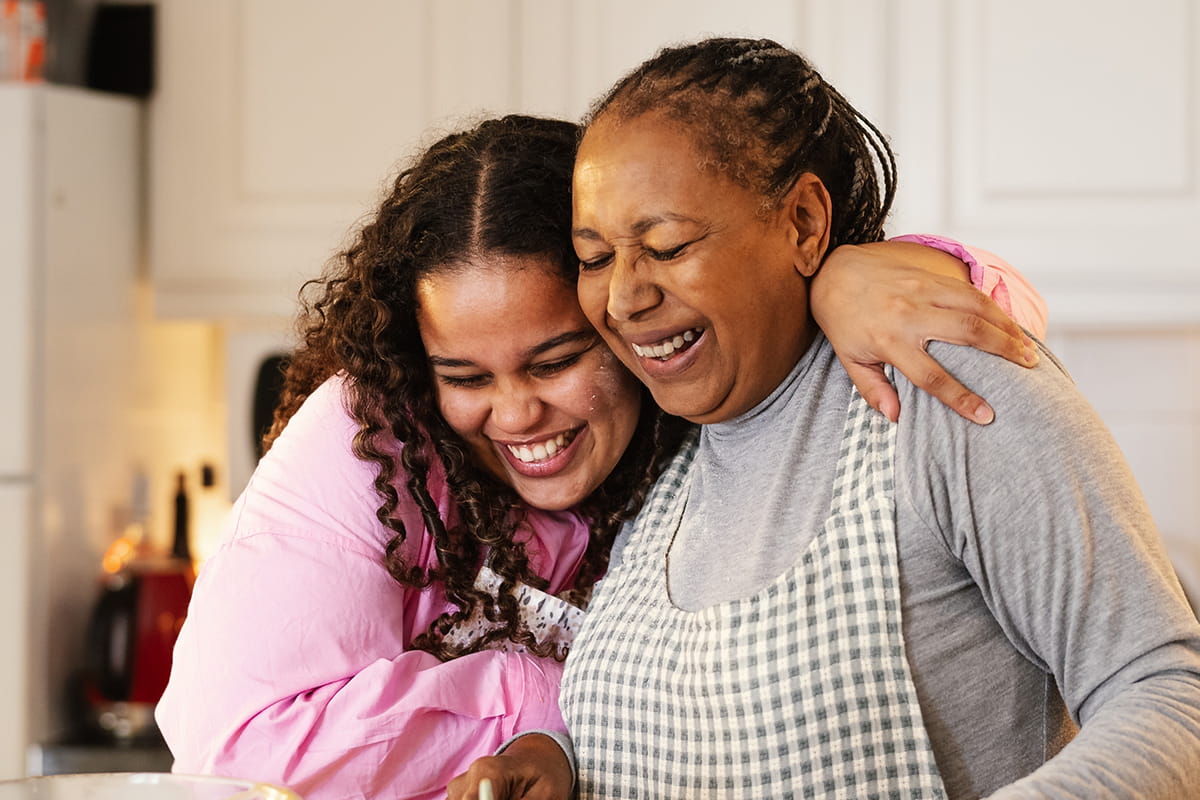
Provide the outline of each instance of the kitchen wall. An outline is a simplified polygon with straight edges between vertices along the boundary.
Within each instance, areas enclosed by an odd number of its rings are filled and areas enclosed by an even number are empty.
[[[1200,326],[1156,326],[1149,324],[1120,328],[1091,329],[1086,326],[1054,326],[1052,308],[1050,345],[1071,372],[1082,392],[1098,411],[1122,449],[1147,500],[1195,609],[1200,613]]]

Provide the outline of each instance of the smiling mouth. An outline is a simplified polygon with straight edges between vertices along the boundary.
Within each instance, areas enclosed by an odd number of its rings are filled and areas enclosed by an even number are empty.
[[[695,341],[702,333],[704,329],[694,328],[650,345],[640,345],[630,342],[631,346],[636,355],[642,358],[651,358],[664,361],[672,357],[675,353],[685,351],[690,348]]]
[[[576,438],[580,429],[574,429],[542,441],[517,445],[506,444],[504,445],[513,456],[522,462],[528,464],[551,459],[559,452],[564,449]]]

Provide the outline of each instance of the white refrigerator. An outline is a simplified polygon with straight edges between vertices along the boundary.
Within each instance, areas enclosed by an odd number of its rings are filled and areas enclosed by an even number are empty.
[[[110,537],[120,501],[128,495],[131,464],[123,420],[132,393],[140,391],[133,374],[137,348],[136,313],[146,291],[139,280],[142,245],[142,108],[136,100],[78,89],[26,84],[0,84],[0,376],[0,591],[0,779],[23,776],[30,745],[68,727],[63,699],[68,674],[80,664],[88,612],[95,596],[98,561]]]

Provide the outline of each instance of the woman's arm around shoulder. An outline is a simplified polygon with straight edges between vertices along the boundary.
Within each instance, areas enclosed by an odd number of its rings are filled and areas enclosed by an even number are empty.
[[[326,397],[328,413],[307,415],[302,408],[263,462],[229,518],[229,528],[218,551],[203,564],[176,649],[170,682],[156,714],[179,771],[236,775],[289,785],[307,798],[441,797],[448,780],[517,732],[533,728],[564,729],[557,705],[561,666],[556,661],[491,650],[444,662],[410,644],[448,606],[438,591],[401,585],[384,568],[382,552],[392,533],[377,522],[368,469],[350,453],[349,440],[331,443],[332,431],[353,432],[337,414],[338,398]],[[431,549],[416,509],[398,508],[410,531],[405,546],[417,562],[428,557]]]
[[[1036,349],[1021,325],[1038,337],[1045,335],[1045,306],[1038,294],[1019,272],[996,256],[943,237],[915,235],[872,244],[838,247],[826,259],[811,285],[812,312],[856,386],[871,405],[896,422],[900,409],[898,395],[881,368],[891,363],[916,385],[967,418],[986,425],[994,418],[991,407],[926,353],[926,346],[933,339],[976,347],[1027,367],[1037,363]]]

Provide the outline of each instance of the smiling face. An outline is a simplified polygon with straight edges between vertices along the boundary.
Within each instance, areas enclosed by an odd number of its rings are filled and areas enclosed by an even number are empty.
[[[478,465],[511,487],[533,507],[558,511],[575,505],[597,488],[615,467],[634,433],[641,406],[636,382],[614,357],[580,311],[574,287],[562,279],[546,258],[508,256],[437,272],[418,282],[418,323],[433,375],[439,409],[448,424],[468,443]]]
[[[824,249],[828,196],[813,175],[802,176],[781,203],[768,204],[762,195],[702,168],[699,153],[681,127],[652,113],[617,122],[602,116],[588,131],[581,144],[575,166],[573,239],[581,263],[578,293],[584,312],[624,363],[648,386],[663,410],[702,423],[724,421],[745,412],[767,397],[796,363],[816,333],[807,309],[807,277],[815,271]]]

